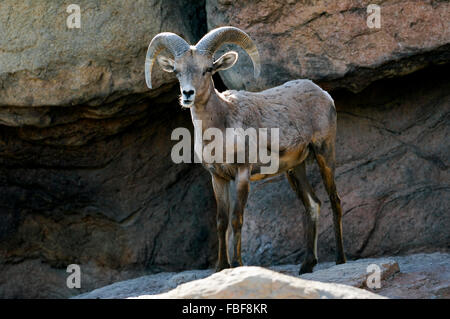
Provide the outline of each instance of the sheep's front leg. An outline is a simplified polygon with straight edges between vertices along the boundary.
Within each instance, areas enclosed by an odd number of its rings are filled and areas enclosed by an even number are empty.
[[[250,177],[250,167],[239,167],[238,172],[236,178],[236,199],[235,204],[232,211],[231,221],[233,232],[233,256],[231,264],[232,267],[237,267],[243,265],[241,257],[241,231],[243,222],[243,218],[244,210],[247,200],[249,191]]]
[[[218,251],[218,258],[216,266],[216,271],[220,271],[230,267],[228,260],[227,254],[226,241],[226,233],[228,226],[229,204],[230,200],[229,191],[229,181],[224,180],[224,179],[214,175],[212,175],[212,183],[215,197],[217,205],[217,213],[216,218],[217,222],[218,242],[219,246]]]

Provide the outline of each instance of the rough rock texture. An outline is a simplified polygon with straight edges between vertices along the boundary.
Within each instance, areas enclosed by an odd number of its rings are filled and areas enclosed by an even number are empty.
[[[154,295],[164,293],[176,288],[178,285],[195,280],[202,279],[214,274],[214,270],[210,269],[204,270],[188,270],[177,273],[173,272],[164,272],[140,277],[133,279],[117,282],[107,286],[103,287],[72,297],[72,299],[122,299],[144,295]]]
[[[450,299],[450,254],[433,253],[435,254],[419,254],[408,256],[396,256],[395,258],[400,266],[400,273],[396,273],[391,279],[382,283],[381,289],[374,291],[377,293],[392,298],[422,298],[433,299],[440,298]]]
[[[170,135],[174,128],[190,126],[183,113],[170,104],[148,106],[142,118],[118,136],[80,147],[70,149],[59,147],[52,148],[22,140],[16,136],[21,133],[16,129],[2,127],[0,133],[0,212],[2,221],[0,225],[0,297],[63,297],[77,292],[65,288],[66,268],[70,263],[80,264],[82,271],[86,276],[84,292],[114,281],[134,277],[145,270],[162,271],[207,267],[214,261],[216,236],[213,230],[215,226],[214,205],[212,192],[207,174],[201,167],[193,165],[175,165],[170,159],[171,146]],[[46,290],[29,288],[45,286]]]
[[[301,279],[274,272],[261,267],[251,266],[245,266],[231,269],[227,269],[203,279],[198,280],[180,285],[175,289],[163,294],[155,295],[145,295],[137,297],[140,299],[160,298],[167,299],[177,298],[188,299],[229,299],[233,298],[242,299],[382,299],[382,297],[364,290],[344,285],[325,283]]]
[[[239,62],[231,69],[221,73],[226,85],[231,88],[257,90],[278,85],[295,78],[308,78],[319,82],[327,89],[342,87],[358,92],[377,79],[411,73],[432,63],[448,62],[450,58],[449,48],[450,38],[450,3],[446,1],[414,0],[363,1],[357,0],[333,1],[324,0],[312,1],[297,0],[283,1],[274,1],[270,0],[237,2],[226,0],[206,0],[208,25],[209,29],[225,25],[232,25],[247,31],[256,42],[261,55],[262,67],[261,76],[258,80],[253,79],[249,58],[243,53]],[[368,28],[367,23],[367,8],[368,4],[379,4],[381,8],[381,28]]]
[[[194,42],[206,32],[204,1],[80,1],[82,29],[68,30],[66,26],[66,6],[57,1],[8,1],[0,1],[0,188],[0,297],[66,297],[117,281],[155,272],[213,267],[216,256],[215,207],[208,173],[197,164],[174,164],[170,158],[172,130],[177,127],[192,127],[189,113],[181,111],[176,101],[178,90],[174,78],[155,67],[153,78],[156,90],[150,91],[145,88],[143,63],[147,46],[154,34],[161,31],[176,32]],[[263,74],[257,85],[265,86],[301,76],[310,77],[331,88],[346,87],[354,91],[364,90],[357,94],[336,90],[331,92],[338,108],[337,182],[344,209],[344,237],[347,254],[350,258],[400,254],[417,251],[448,250],[450,241],[449,190],[449,96],[448,63],[393,80],[383,79],[365,87],[377,79],[409,73],[430,63],[437,64],[448,60],[448,1],[399,1],[384,1],[381,5],[393,7],[382,12],[387,27],[364,34],[364,3],[351,1],[328,4],[323,15],[323,2],[292,2],[271,15],[272,8],[253,10],[253,1],[238,9],[249,14],[246,19],[225,2],[213,9],[211,1],[206,6],[209,24],[223,18],[223,7],[242,20],[229,22],[246,29],[257,41],[262,54]],[[246,265],[269,265],[301,262],[304,251],[301,218],[303,208],[282,176],[271,182],[253,184],[244,220],[243,257]],[[333,260],[334,246],[329,205],[316,170],[312,165],[311,179],[323,203],[319,242],[319,260]],[[274,49],[276,41],[295,36],[271,28],[306,20],[325,41],[319,43],[302,39],[317,36],[299,26],[299,38],[290,44],[303,43],[301,48]],[[81,264],[83,280],[81,291],[66,289],[66,266],[72,263]],[[393,31],[403,48],[396,50],[388,35]],[[240,24],[253,19],[253,15],[261,15],[261,22],[247,26]],[[278,64],[278,60],[291,55],[290,63]],[[396,11],[405,28],[393,18]],[[341,63],[330,55],[344,57]],[[272,31],[274,42],[266,41]],[[292,11],[299,17],[292,21]],[[297,58],[302,68],[296,69]]]
[[[146,88],[143,68],[147,47],[153,36],[160,32],[168,30],[175,32],[192,41],[197,41],[205,30],[204,26],[200,23],[204,1],[173,0],[163,1],[125,1],[81,0],[76,2],[81,8],[81,29],[69,29],[65,23],[70,14],[65,11],[70,3],[53,0],[21,1],[7,0],[0,3],[0,28],[2,35],[0,39],[0,105],[21,107],[86,105],[99,106],[115,100],[119,97],[142,92],[155,97],[161,90],[150,91]],[[44,109],[32,108],[18,111],[17,119],[10,119],[6,124],[12,126],[28,125],[45,126],[54,122]],[[174,78],[158,69],[154,75],[153,82],[155,89],[168,82],[173,82]],[[88,118],[111,115],[116,110],[109,108],[107,114],[91,114]]]
[[[372,258],[353,261],[340,265],[328,262],[318,264],[312,274],[305,274],[299,277],[298,273],[299,265],[284,265],[269,267],[272,271],[290,276],[289,282],[295,276],[309,281],[340,284],[366,289],[389,298],[450,298],[450,254],[434,253],[432,254],[417,254],[405,256],[397,256],[393,258]],[[105,299],[128,298],[148,295],[173,296],[174,292],[169,291],[184,283],[208,277],[213,274],[213,270],[193,270],[177,273],[161,273],[137,278],[112,284],[87,293],[81,294],[72,298],[79,299],[91,299],[98,298]],[[366,271],[369,264],[379,265],[381,272],[381,288],[374,290],[367,288],[366,284],[367,276],[371,274]],[[250,294],[261,292],[255,284],[248,289]],[[228,284],[231,280],[229,271],[227,275],[219,276]],[[244,267],[248,269],[254,267]]]
[[[311,280],[332,283],[336,283],[348,285],[361,288],[367,287],[366,282],[369,276],[373,274],[373,270],[369,272],[367,270],[370,265],[377,265],[380,270],[380,280],[384,281],[400,271],[398,263],[392,258],[368,258],[355,261],[352,261],[345,264],[335,265],[332,263],[325,263],[320,266],[322,267],[316,267],[313,273],[303,274],[300,278]],[[273,269],[282,273],[294,275],[298,272],[298,267],[284,266],[275,266]]]

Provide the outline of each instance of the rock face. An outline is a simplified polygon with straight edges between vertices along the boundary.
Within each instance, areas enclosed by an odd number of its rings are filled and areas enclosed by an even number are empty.
[[[151,96],[157,96],[160,90],[150,92],[145,85],[143,68],[147,46],[153,37],[162,30],[171,30],[192,41],[196,41],[206,31],[197,18],[199,9],[204,5],[202,1],[138,1],[126,2],[118,1],[80,0],[81,28],[68,29],[66,22],[70,14],[66,12],[68,4],[55,0],[44,0],[19,2],[7,0],[0,3],[0,28],[2,35],[0,42],[0,105],[21,107],[86,105],[93,106],[103,105],[120,97],[138,93],[145,93]],[[16,123],[9,122],[5,124],[42,126],[50,123],[55,124],[43,110],[33,108],[30,115],[20,122],[20,112]],[[156,88],[174,79],[158,69],[154,75],[153,83]],[[110,107],[108,115],[112,112]]]
[[[112,284],[74,297],[76,299],[82,299],[151,298],[172,298],[197,297],[202,298],[214,296],[218,297],[225,296],[233,298],[249,298],[257,296],[271,298],[284,297],[283,293],[290,292],[294,298],[310,297],[314,290],[319,287],[318,293],[323,287],[333,288],[337,286],[320,286],[318,282],[330,284],[339,284],[339,286],[361,288],[389,298],[450,298],[450,254],[434,253],[432,254],[417,254],[405,256],[397,256],[393,258],[372,258],[353,261],[340,265],[328,262],[324,263],[319,263],[313,273],[298,276],[299,265],[285,265],[269,267],[271,271],[257,267],[241,267],[236,269],[223,271],[213,275],[213,270],[193,270],[176,273],[161,273],[137,278]],[[380,288],[367,288],[367,277],[375,272],[367,266],[376,265],[380,270]],[[280,291],[274,291],[274,286],[281,282],[285,282],[288,289]],[[298,285],[314,289],[305,294],[305,290],[297,290]],[[358,293],[362,290],[352,290]]]
[[[449,10],[447,1],[386,1],[382,3],[382,30],[367,29],[365,22],[365,4],[353,0],[336,3],[292,1],[282,7],[278,4],[261,1],[257,10],[253,2],[231,6],[228,2],[200,1],[77,1],[81,9],[81,29],[68,29],[66,6],[57,1],[6,1],[0,3],[0,188],[0,297],[59,298],[93,290],[113,282],[155,272],[210,268],[215,263],[217,247],[214,200],[208,173],[197,164],[174,164],[170,157],[172,145],[171,132],[178,127],[192,128],[189,112],[181,111],[176,101],[179,90],[174,78],[155,67],[153,76],[154,90],[145,88],[143,65],[147,46],[154,35],[162,31],[176,32],[193,43],[216,24],[228,23],[243,28],[256,40],[262,56],[263,74],[255,83],[246,73],[251,65],[244,53],[235,68],[220,74],[226,84],[233,88],[259,89],[299,77],[310,77],[330,90],[338,108],[337,184],[344,208],[344,240],[348,258],[357,258],[425,251],[448,250],[450,222],[448,193],[450,84],[448,77]],[[246,265],[299,264],[304,254],[301,215],[304,209],[282,176],[271,181],[253,183],[244,219],[243,240],[243,258]],[[333,260],[334,245],[329,204],[314,164],[308,173],[322,203],[319,243],[319,261]],[[82,291],[68,289],[66,267],[70,264],[80,264],[82,273]],[[197,274],[180,274],[169,289],[186,279]],[[403,76],[431,64],[440,65]]]
[[[439,63],[450,59],[449,49],[450,29],[450,3],[446,1],[413,0],[403,1],[359,1],[355,0],[337,1],[274,1],[268,0],[235,2],[227,0],[206,0],[208,25],[209,29],[225,25],[233,25],[246,31],[256,42],[261,55],[262,66],[261,77],[255,80],[252,75],[252,66],[247,56],[239,49],[241,60],[233,68],[222,73],[225,84],[230,88],[239,89],[259,90],[281,84],[289,80],[299,78],[308,78],[319,82],[327,89],[345,87],[357,93],[374,81],[381,78],[411,73],[431,63]],[[380,4],[381,28],[369,28],[367,22],[369,15],[367,8],[371,4]]]
[[[336,284],[330,284],[300,279],[277,273],[260,267],[250,266],[224,270],[207,278],[180,285],[175,289],[163,294],[152,296],[149,295],[139,296],[140,299],[154,298],[173,299],[171,298],[194,299],[230,299],[234,298],[239,299],[382,299],[382,297],[364,290],[344,285]]]
[[[176,142],[169,139],[173,129],[190,125],[183,113],[170,104],[146,106],[141,119],[115,137],[103,139],[92,144],[73,148],[51,147],[17,138],[20,133],[17,129],[1,127],[0,190],[1,195],[0,252],[0,297],[63,297],[77,292],[66,288],[66,266],[73,263],[81,265],[85,285],[84,292],[117,280],[133,277],[151,269],[155,271],[206,267],[214,263],[216,238],[214,231],[215,221],[213,197],[207,174],[201,167],[187,164],[177,165],[170,160],[171,146]],[[37,287],[48,287],[44,290]]]

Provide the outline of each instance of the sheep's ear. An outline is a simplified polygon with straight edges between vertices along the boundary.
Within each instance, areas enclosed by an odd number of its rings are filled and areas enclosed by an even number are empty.
[[[225,70],[232,67],[236,62],[238,58],[238,53],[234,51],[229,51],[231,52],[228,52],[223,55],[213,63],[213,67],[214,73],[220,70]]]
[[[160,54],[157,58],[158,63],[163,70],[167,72],[174,72],[174,60],[171,59],[161,55]]]

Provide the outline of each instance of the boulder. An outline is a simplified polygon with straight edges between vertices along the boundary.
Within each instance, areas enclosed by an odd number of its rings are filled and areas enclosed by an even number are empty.
[[[119,110],[110,107],[106,112],[104,105],[121,97],[137,94],[144,94],[148,96],[157,96],[177,79],[157,68],[153,75],[154,88],[160,89],[150,91],[146,88],[144,77],[144,66],[146,50],[152,38],[158,33],[164,31],[175,32],[190,41],[197,41],[205,30],[199,19],[204,3],[200,1],[136,1],[126,2],[120,1],[80,0],[75,3],[80,6],[81,28],[68,28],[66,21],[71,14],[66,11],[69,4],[54,0],[43,0],[19,2],[8,0],[0,3],[0,28],[2,35],[0,42],[0,106],[16,106],[16,120],[9,119],[6,125],[13,126],[30,125],[39,126],[55,124],[46,110],[37,108],[43,106],[54,106],[61,107],[74,105],[103,106],[100,110],[85,115],[89,118],[107,117]]]
[[[253,78],[252,66],[248,58],[242,50],[238,50],[241,58],[233,68],[220,73],[227,87],[235,89],[259,90],[275,86],[296,78],[308,78],[319,82],[326,89],[346,88],[354,92],[359,92],[369,84],[381,78],[404,75],[413,72],[430,64],[437,64],[450,61],[449,47],[450,37],[450,3],[446,1],[413,0],[401,1],[359,1],[355,0],[341,1],[303,1],[299,0],[283,1],[245,1],[237,3],[229,0],[206,0],[208,30],[219,26],[230,25],[243,29],[254,39],[260,52],[262,64],[261,75],[257,80]],[[367,23],[369,3],[380,5],[381,28],[369,28]]]
[[[174,298],[181,299],[383,299],[383,297],[367,291],[349,286],[338,284],[325,283],[297,278],[279,273],[260,267],[245,267],[227,269],[203,279],[196,280],[179,286],[169,292],[157,295],[143,295],[136,298],[142,299],[170,299]]]

